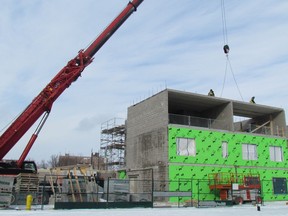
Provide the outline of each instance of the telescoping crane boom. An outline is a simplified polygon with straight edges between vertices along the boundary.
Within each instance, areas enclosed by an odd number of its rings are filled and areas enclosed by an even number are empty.
[[[53,104],[62,93],[75,81],[76,81],[86,67],[93,61],[93,57],[97,52],[113,34],[137,8],[144,0],[131,0],[123,10],[91,44],[87,49],[79,51],[78,55],[67,63],[67,64],[33,100],[28,106],[20,115],[7,129],[0,137],[0,160],[2,160],[5,156],[38,119],[43,115],[43,117],[39,125],[29,141],[21,156],[17,162],[17,166],[21,167],[25,159],[36,139],[50,112]]]

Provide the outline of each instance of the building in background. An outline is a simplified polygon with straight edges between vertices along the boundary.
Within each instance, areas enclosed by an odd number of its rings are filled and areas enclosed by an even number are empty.
[[[91,153],[91,156],[78,156],[67,154],[63,155],[59,155],[59,157],[58,162],[56,167],[70,166],[83,165],[91,165],[92,168],[96,170],[103,170],[105,169],[104,160],[99,154],[100,153]]]

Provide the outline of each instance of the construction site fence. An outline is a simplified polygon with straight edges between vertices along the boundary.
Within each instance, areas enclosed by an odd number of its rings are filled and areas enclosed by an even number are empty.
[[[21,206],[26,205],[27,196],[30,195],[32,195],[33,201],[32,199],[32,204],[35,208],[35,206],[38,206],[40,209],[41,205],[48,204],[49,202],[49,195],[44,193],[44,195],[42,191],[19,191],[15,192],[15,190],[12,194],[11,203],[10,205],[17,206]]]
[[[229,191],[228,197],[226,200],[222,198],[221,199],[220,190],[215,187],[214,189],[212,180],[195,179],[191,181],[193,181],[192,186],[192,198],[194,205],[199,207],[204,206],[210,202],[211,205],[228,205],[237,204],[237,200],[236,197],[244,197],[244,202],[250,202],[254,204],[260,201],[262,205],[266,201],[288,201],[288,195],[287,190],[288,186],[287,181],[288,183],[288,178],[287,178],[281,186],[284,190],[277,190],[281,192],[276,192],[276,186],[273,182],[273,179],[269,180],[264,180],[260,181],[260,189],[258,184],[254,186],[250,185],[245,189],[237,189],[233,188],[233,185],[243,185],[243,182],[230,182],[231,188]],[[249,190],[249,199],[245,199],[245,195],[242,194]]]
[[[146,179],[141,180],[137,179],[115,179],[109,178],[104,181],[104,187],[101,187],[95,182],[93,190],[87,188],[88,182],[86,177],[74,179],[67,179],[67,176],[56,176],[58,180],[62,178],[61,183],[53,182],[50,186],[48,180],[42,184],[37,191],[29,191],[13,192],[12,205],[24,205],[28,194],[33,196],[33,205],[38,205],[43,206],[47,204],[53,205],[57,208],[71,209],[72,208],[100,208],[151,207],[159,205],[171,205],[181,207],[189,206],[200,207],[211,207],[233,205],[232,197],[238,192],[232,188],[233,184],[238,184],[235,181],[231,185],[231,189],[226,200],[220,197],[219,190],[211,188],[211,180],[207,179],[179,179],[174,181],[170,181]],[[268,201],[279,201],[288,200],[287,187],[288,187],[286,178],[283,194],[275,194],[273,180],[262,180],[260,189],[255,186],[255,190],[250,186],[250,201],[256,203],[256,197],[261,197],[261,203]]]
[[[167,204],[168,203],[175,205],[182,206],[180,197],[185,197],[190,201],[192,198],[192,190],[181,190],[181,184],[189,185],[189,188],[192,188],[192,183],[191,179],[186,180],[168,181],[163,181],[148,179],[117,179],[109,178],[105,180],[102,183],[96,180],[94,181],[89,181],[87,177],[68,178],[67,176],[58,176],[56,177],[47,176],[47,182],[44,182],[41,188],[42,194],[43,199],[39,199],[42,203],[42,205],[48,204],[54,204],[55,208],[59,209],[84,208],[111,208],[115,207],[119,208],[124,207],[153,207],[155,203]],[[54,182],[49,181],[53,185],[47,186],[49,179],[54,179]]]

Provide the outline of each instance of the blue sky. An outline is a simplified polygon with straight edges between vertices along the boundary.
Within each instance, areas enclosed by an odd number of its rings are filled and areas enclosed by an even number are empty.
[[[38,161],[42,159],[49,160],[51,155],[59,154],[90,155],[91,150],[99,151],[101,123],[116,117],[125,119],[128,107],[164,89],[165,87],[203,94],[207,94],[210,88],[214,89],[216,96],[220,96],[222,89],[225,71],[226,59],[222,49],[224,44],[223,40],[221,10],[220,0],[168,0],[144,0],[137,10],[95,56],[93,63],[83,72],[83,76],[70,86],[54,104],[51,115],[27,158]],[[52,0],[48,1],[40,0],[19,1],[15,0],[2,0],[0,11],[0,56],[1,62],[0,99],[0,130],[4,127],[20,113],[68,61],[77,55],[79,50],[87,47],[126,5],[128,0],[113,0]],[[288,48],[288,2],[284,0],[230,0],[225,2],[226,21],[230,51],[229,57],[243,100],[248,102],[253,95],[257,103],[282,108],[287,112]],[[222,97],[237,100],[242,100],[230,71],[228,71]],[[17,159],[35,128],[33,128],[19,142],[6,157]]]

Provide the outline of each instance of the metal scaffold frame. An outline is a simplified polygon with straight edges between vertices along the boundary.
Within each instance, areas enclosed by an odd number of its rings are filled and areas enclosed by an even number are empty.
[[[101,157],[103,157],[105,161],[104,160],[106,170],[117,170],[123,168],[125,165],[125,126],[124,121],[126,120],[119,118],[113,118],[101,124],[101,136],[100,153]]]

